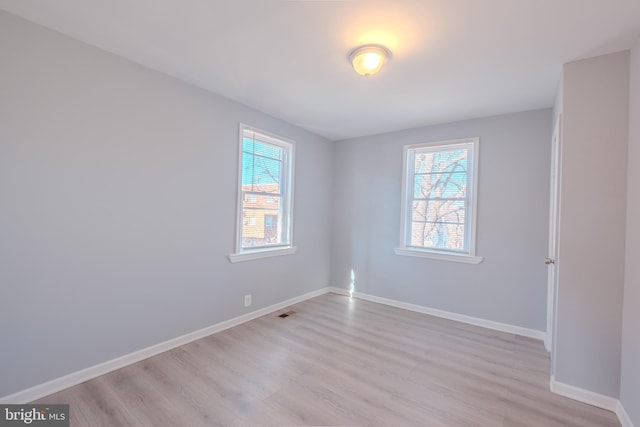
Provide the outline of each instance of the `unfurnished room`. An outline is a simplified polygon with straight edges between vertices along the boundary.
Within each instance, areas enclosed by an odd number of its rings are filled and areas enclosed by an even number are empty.
[[[0,0],[0,426],[137,426],[640,427],[640,3],[636,0],[185,0]]]

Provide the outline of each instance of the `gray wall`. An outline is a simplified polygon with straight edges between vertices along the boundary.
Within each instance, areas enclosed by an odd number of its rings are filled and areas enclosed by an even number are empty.
[[[330,217],[333,143],[256,111],[9,15],[0,11],[0,277],[0,397],[113,358],[248,312],[243,306],[243,294],[253,293],[253,310],[330,285]],[[297,141],[294,236],[297,254],[231,265],[225,257],[234,250],[238,132],[239,120]]]
[[[621,375],[621,388],[620,399],[635,426],[640,426],[640,334],[638,330],[640,323],[640,261],[640,39],[631,53],[630,84],[629,143],[628,152],[626,260],[625,273]]]
[[[408,130],[333,143],[289,124],[9,15],[0,11],[0,325],[0,397],[46,381],[328,285],[349,288],[353,269],[356,291],[538,330],[545,330],[547,228],[549,152],[553,115],[549,109]],[[640,44],[632,52],[628,187],[625,191],[628,55],[623,53],[567,64],[555,111],[564,113],[564,134],[558,335],[554,367],[558,381],[608,395],[619,396],[636,425],[640,422],[640,341],[636,330],[640,320],[640,224],[639,171],[634,165],[640,162]],[[472,136],[481,137],[477,253],[486,259],[480,266],[397,256],[392,250],[399,242],[402,145]],[[297,254],[230,265],[225,256],[233,251],[236,201],[237,127],[239,121],[297,140],[294,234]],[[624,268],[625,199],[627,203],[626,272]],[[253,294],[253,308],[242,307],[245,293]],[[603,164],[608,174],[592,173]],[[624,327],[621,316],[624,284]]]
[[[558,261],[557,340],[554,371],[557,381],[616,398],[619,394],[622,297],[624,277],[625,241],[626,164],[628,124],[629,74],[629,51],[566,64],[563,73],[563,127]]]
[[[547,269],[543,262],[547,249],[549,168],[552,112],[548,109],[420,128],[337,142],[335,153],[334,200],[334,222],[332,250],[332,285],[349,289],[351,269],[355,275],[355,291],[541,331],[546,329],[546,303]],[[392,249],[399,246],[403,144],[480,136],[477,253],[485,262],[477,265],[395,255]]]

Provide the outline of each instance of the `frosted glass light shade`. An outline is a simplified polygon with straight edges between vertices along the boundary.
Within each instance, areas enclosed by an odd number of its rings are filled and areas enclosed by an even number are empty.
[[[385,47],[377,45],[366,45],[355,49],[350,55],[350,60],[355,71],[360,75],[367,76],[377,73],[382,67],[389,57],[390,53]]]

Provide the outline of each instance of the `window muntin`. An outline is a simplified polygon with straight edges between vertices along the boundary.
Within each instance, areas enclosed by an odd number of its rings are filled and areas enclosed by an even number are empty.
[[[404,185],[402,213],[402,234],[400,251],[412,250],[426,252],[464,256],[475,256],[475,223],[477,176],[477,157],[478,137],[470,139],[404,146]]]
[[[292,248],[292,187],[294,142],[247,126],[240,125],[240,166],[238,196],[239,202],[238,210],[239,214],[237,234],[236,254]]]

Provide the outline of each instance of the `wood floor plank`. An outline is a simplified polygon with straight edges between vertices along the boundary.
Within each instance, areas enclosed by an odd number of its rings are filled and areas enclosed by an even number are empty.
[[[527,427],[620,427],[617,417],[612,413],[549,392],[549,357],[539,341],[334,294],[326,294],[297,304],[283,311],[292,310],[296,313],[282,319],[274,313],[185,345],[46,397],[35,403],[69,403],[71,425],[80,427],[155,426],[275,426],[332,425],[336,426]]]

